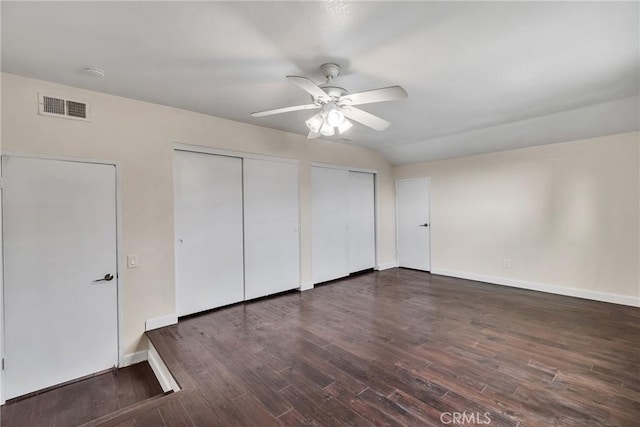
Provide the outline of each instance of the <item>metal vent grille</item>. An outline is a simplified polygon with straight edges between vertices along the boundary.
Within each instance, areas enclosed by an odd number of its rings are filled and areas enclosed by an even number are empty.
[[[66,104],[67,110],[67,115],[73,117],[82,118],[86,118],[86,104],[78,102],[66,100]]]
[[[43,108],[44,112],[51,114],[65,115],[65,100],[46,96],[43,96]]]
[[[90,104],[82,101],[65,99],[63,98],[39,93],[39,114],[41,115],[52,116],[69,119],[85,121],[90,121]]]

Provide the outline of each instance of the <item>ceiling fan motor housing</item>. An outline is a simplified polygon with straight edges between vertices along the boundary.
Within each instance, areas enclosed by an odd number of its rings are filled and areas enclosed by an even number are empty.
[[[330,99],[326,101],[312,96],[313,102],[319,105],[323,105],[324,103],[333,101],[337,102],[341,96],[347,95],[348,91],[343,88],[331,85],[332,81],[341,74],[341,70],[340,66],[334,63],[326,63],[320,66],[321,71],[327,80],[325,84],[318,86],[323,89],[327,94]]]
[[[335,102],[339,100],[339,98],[349,93],[347,90],[343,88],[335,86],[330,86],[325,84],[319,86],[327,95],[328,100],[322,99],[317,98],[313,96],[312,97],[313,102],[319,105],[329,102],[333,101]]]

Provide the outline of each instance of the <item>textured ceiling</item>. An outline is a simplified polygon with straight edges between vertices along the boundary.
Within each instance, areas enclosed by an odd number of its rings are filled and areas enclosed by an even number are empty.
[[[304,75],[322,83],[318,66],[331,60],[344,68],[336,83],[352,92],[398,84],[409,92],[409,99],[361,107],[392,122],[391,128],[381,133],[358,125],[345,134],[350,143],[378,150],[395,164],[446,158],[638,130],[640,71],[639,2],[289,2],[2,2],[2,71],[176,107],[306,135],[304,120],[314,112],[304,111],[252,119],[250,112],[310,102],[307,94],[284,79],[286,75]],[[102,80],[82,73],[84,66],[100,67],[108,74]]]

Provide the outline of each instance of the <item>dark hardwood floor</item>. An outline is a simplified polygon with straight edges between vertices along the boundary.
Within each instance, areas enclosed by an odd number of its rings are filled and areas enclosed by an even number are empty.
[[[489,421],[491,426],[597,426],[614,425],[637,426],[640,415],[640,309],[437,276],[411,270],[395,269],[353,277],[308,291],[225,308],[147,334],[184,390],[163,398],[167,400],[139,412],[105,421],[105,425],[175,425],[224,426],[317,425],[321,426],[368,425],[471,425]],[[467,416],[451,423],[454,412],[466,412]]]
[[[410,270],[395,269],[353,277],[303,292],[220,309],[147,334],[183,389],[132,411],[101,419],[93,425],[152,426],[275,426],[279,425],[360,426],[488,425],[493,426],[637,426],[640,413],[640,309],[448,278]],[[456,412],[465,412],[466,418],[453,419]]]
[[[2,407],[0,418],[1,427],[77,426],[155,396],[161,395],[163,392],[155,376],[148,363],[145,362],[104,373],[99,375],[12,401]]]

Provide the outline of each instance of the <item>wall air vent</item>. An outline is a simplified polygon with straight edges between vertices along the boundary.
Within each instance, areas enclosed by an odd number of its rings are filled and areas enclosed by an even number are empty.
[[[65,101],[62,99],[45,96],[43,96],[43,112],[52,114],[63,115],[65,114]]]
[[[39,114],[44,115],[77,120],[90,121],[90,106],[88,103],[76,100],[72,100],[41,94],[39,94]]]

